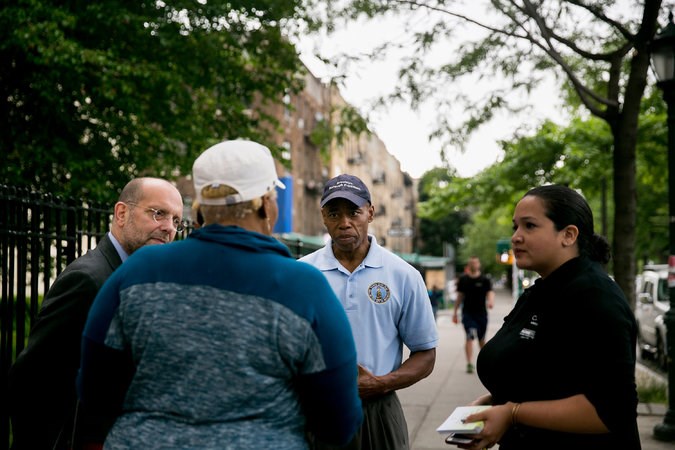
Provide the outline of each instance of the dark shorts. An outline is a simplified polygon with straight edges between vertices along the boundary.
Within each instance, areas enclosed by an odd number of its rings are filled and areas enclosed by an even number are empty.
[[[392,392],[376,399],[363,400],[364,422],[350,443],[343,447],[327,446],[318,442],[313,442],[310,437],[310,449],[315,450],[330,450],[334,449],[351,450],[406,450],[410,449],[407,426],[402,407],[396,393]]]
[[[483,340],[485,336],[487,328],[488,318],[487,316],[466,314],[463,313],[462,317],[462,321],[466,334],[468,340],[478,339],[479,340]]]

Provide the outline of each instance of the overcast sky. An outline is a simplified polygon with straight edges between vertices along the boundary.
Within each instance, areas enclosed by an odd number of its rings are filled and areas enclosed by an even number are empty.
[[[398,105],[386,111],[373,111],[368,108],[371,101],[378,96],[391,92],[398,80],[396,79],[400,55],[395,54],[383,62],[369,62],[351,66],[341,91],[345,100],[369,116],[371,128],[385,144],[387,148],[401,163],[402,170],[417,178],[430,169],[441,165],[438,142],[429,143],[428,137],[435,121],[434,112],[427,106],[426,111],[416,112],[404,105]],[[461,176],[470,177],[496,161],[501,154],[497,141],[511,138],[515,129],[524,125],[534,127],[546,118],[561,121],[557,87],[550,83],[532,97],[536,99],[533,112],[529,117],[510,118],[506,116],[497,116],[493,122],[479,130],[468,144],[464,153],[454,151],[449,154],[449,162]],[[381,20],[376,23],[370,22],[366,25],[359,23],[352,24],[348,29],[336,32],[329,37],[313,36],[300,42],[301,58],[316,77],[323,78],[331,75],[330,70],[311,55],[316,51],[326,58],[339,53],[356,53],[374,48],[385,39],[391,40],[404,37],[403,25],[393,20]],[[463,33],[480,32],[467,28]],[[470,89],[476,90],[476,85],[471,84]]]

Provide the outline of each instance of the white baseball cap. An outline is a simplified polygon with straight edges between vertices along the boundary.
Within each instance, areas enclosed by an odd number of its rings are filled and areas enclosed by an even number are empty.
[[[200,205],[226,205],[244,202],[264,195],[275,187],[285,189],[285,185],[278,179],[274,162],[270,150],[261,144],[245,140],[232,140],[219,143],[205,150],[195,161],[193,165],[193,181],[197,199]],[[209,185],[228,185],[239,193],[219,198],[202,198],[202,189]]]

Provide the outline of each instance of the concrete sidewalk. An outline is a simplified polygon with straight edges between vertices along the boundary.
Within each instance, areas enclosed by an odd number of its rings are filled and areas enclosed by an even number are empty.
[[[452,310],[440,310],[437,321],[440,341],[437,353],[435,369],[429,377],[414,385],[398,392],[407,420],[412,450],[448,450],[457,447],[444,444],[444,438],[435,431],[456,406],[465,405],[486,392],[475,373],[466,374],[466,362],[464,352],[464,332],[461,325],[452,324]],[[666,410],[666,405],[640,404],[638,410],[638,422],[643,450],[675,450],[675,442],[662,442],[653,439],[653,429],[655,425],[661,423]],[[512,307],[512,299],[508,290],[496,289],[495,307],[490,313],[487,336],[488,340],[500,327],[504,317]]]

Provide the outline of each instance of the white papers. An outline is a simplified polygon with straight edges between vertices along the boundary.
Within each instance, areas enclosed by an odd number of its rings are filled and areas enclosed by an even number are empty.
[[[463,406],[457,407],[447,419],[437,428],[437,432],[441,434],[457,433],[462,434],[474,434],[479,433],[483,430],[484,423],[483,421],[463,423],[464,418],[474,413],[482,411],[491,407],[488,405],[482,405],[478,406]]]

